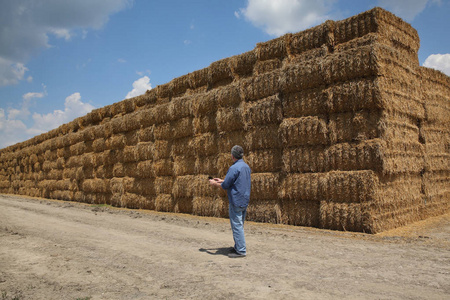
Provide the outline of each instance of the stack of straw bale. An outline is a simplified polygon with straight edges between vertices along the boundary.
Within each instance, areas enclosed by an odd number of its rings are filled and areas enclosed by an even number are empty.
[[[339,22],[328,21],[319,26],[259,44],[251,51],[215,62],[208,67],[177,78],[140,96],[101,108],[51,131],[0,151],[0,192],[91,203],[220,217],[228,217],[228,202],[225,192],[209,187],[208,176],[224,177],[231,163],[230,149],[237,143],[245,148],[245,159],[252,169],[252,189],[248,220],[375,233],[450,211],[450,79],[442,73],[418,66],[419,37],[410,25],[386,11],[376,8]]]

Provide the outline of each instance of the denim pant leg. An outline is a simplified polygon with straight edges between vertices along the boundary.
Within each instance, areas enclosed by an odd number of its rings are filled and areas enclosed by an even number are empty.
[[[235,205],[230,204],[229,207],[230,222],[234,240],[235,244],[234,249],[240,254],[246,254],[246,245],[244,233],[244,223],[246,212],[246,208],[242,208],[234,206]]]

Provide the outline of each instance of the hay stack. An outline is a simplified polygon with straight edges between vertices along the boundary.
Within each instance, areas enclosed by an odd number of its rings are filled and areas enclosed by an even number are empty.
[[[224,177],[231,164],[230,150],[236,143],[244,147],[246,161],[252,169],[252,192],[248,215],[249,220],[375,233],[449,211],[450,139],[450,78],[442,73],[419,66],[417,54],[419,43],[417,32],[407,23],[380,8],[340,21],[330,21],[302,32],[290,34],[259,44],[251,51],[215,62],[208,67],[177,78],[138,97],[122,101],[94,111],[58,128],[24,142],[0,150],[0,192],[92,203],[106,203],[122,207],[151,209],[220,217],[228,217],[228,201],[225,193],[209,186],[207,176]]]

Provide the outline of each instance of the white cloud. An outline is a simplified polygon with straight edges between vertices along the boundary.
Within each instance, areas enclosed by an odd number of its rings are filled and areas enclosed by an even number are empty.
[[[23,96],[23,102],[20,109],[13,108],[9,108],[6,113],[4,109],[0,107],[0,149],[16,143],[24,141],[34,136],[48,131],[58,127],[63,124],[71,121],[76,118],[87,114],[96,107],[81,101],[81,97],[79,93],[75,93],[67,97],[65,101],[63,110],[55,110],[51,113],[43,114],[33,113],[30,121],[31,112],[29,111],[30,101],[35,98],[41,98],[46,96],[45,85],[43,93],[28,93]],[[33,125],[27,126],[26,122]]]
[[[12,1],[0,1],[0,50],[0,86],[13,85],[24,79],[25,72],[28,70],[25,65],[31,55],[43,48],[48,48],[49,34],[69,41],[78,31],[80,36],[85,37],[88,29],[99,29],[107,23],[110,15],[119,11],[132,4],[133,0],[82,0],[72,1],[50,0],[16,0]]]
[[[82,103],[80,93],[75,93],[65,98],[65,106],[64,110],[55,110],[51,113],[46,114],[42,114],[34,113],[32,117],[34,121],[34,126],[30,129],[37,132],[39,131],[43,133],[53,129],[65,123],[67,123],[78,117],[85,115],[94,109],[95,107],[87,103]]]
[[[335,0],[318,0],[314,1],[306,0],[280,0],[276,1],[270,0],[249,0],[246,8],[241,9],[239,13],[235,12],[235,17],[240,18],[241,14],[250,22],[257,27],[263,28],[266,33],[275,36],[279,36],[289,32],[295,32],[303,30],[319,24],[331,18],[330,13]]]
[[[127,61],[125,59],[119,58],[117,61],[120,63],[126,63]]]
[[[434,3],[440,5],[442,0],[394,0],[396,1],[390,0],[378,0],[378,5],[390,11],[391,11],[399,17],[409,22],[413,21],[414,18],[425,9],[428,3]]]
[[[132,87],[133,85],[133,89],[126,95],[126,99],[138,96],[145,93],[148,90],[152,89],[150,82],[150,78],[147,76],[145,76],[133,82]]]
[[[4,86],[16,84],[21,80],[24,78],[24,74],[28,69],[21,63],[16,62],[6,59],[5,59],[0,56],[0,86]]]
[[[441,71],[447,75],[450,76],[450,54],[446,53],[448,54],[433,54],[428,57],[425,61],[423,65],[423,66]]]

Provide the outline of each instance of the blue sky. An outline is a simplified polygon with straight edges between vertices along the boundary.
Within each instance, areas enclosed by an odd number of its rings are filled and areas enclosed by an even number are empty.
[[[450,76],[450,40],[448,32],[450,28],[450,0],[228,0],[224,1],[212,0],[187,1],[183,0],[148,1],[140,0],[81,0],[73,1],[51,0],[0,0],[0,148],[20,142],[57,127],[87,113],[93,109],[105,106],[139,94],[182,75],[206,67],[214,61],[248,51],[254,48],[258,42],[264,42],[289,32],[298,32],[322,23],[327,19],[340,20],[378,6],[385,8],[410,23],[417,29],[421,40],[419,55],[420,64],[440,70]]]

